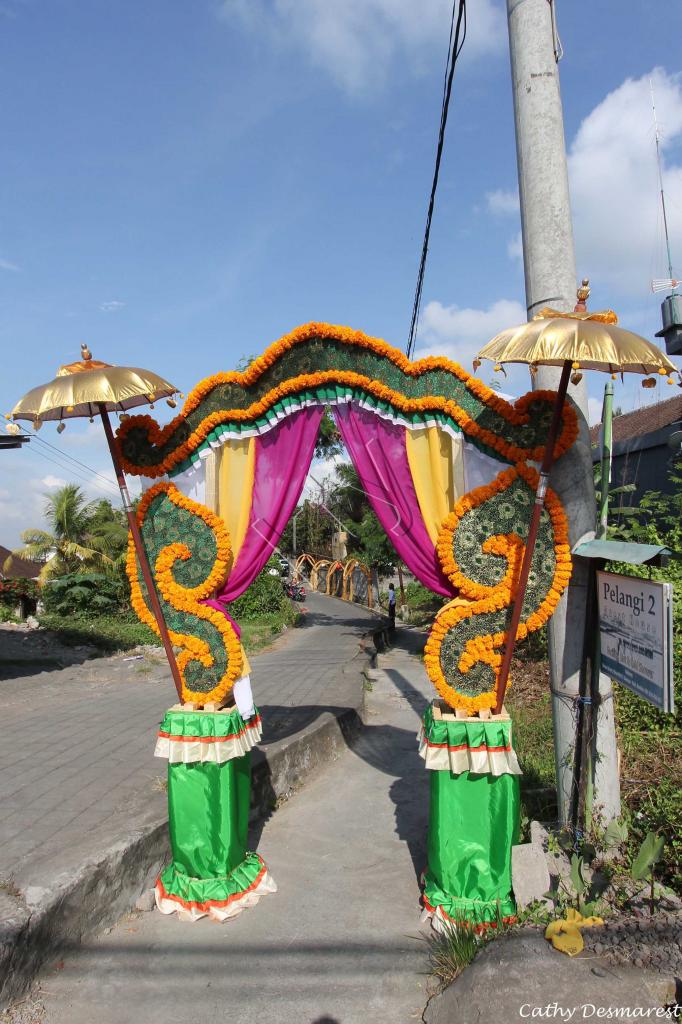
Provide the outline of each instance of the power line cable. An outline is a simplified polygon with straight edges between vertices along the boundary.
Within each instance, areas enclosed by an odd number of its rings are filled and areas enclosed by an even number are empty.
[[[114,494],[114,489],[112,484],[111,490],[107,490],[104,485],[95,480],[84,475],[70,465],[37,448],[27,448],[23,451],[34,454],[47,461],[72,477],[107,494]]]
[[[416,338],[432,219],[444,142],[445,133],[455,67],[465,41],[467,28],[466,15],[466,0],[454,0],[452,12],[443,94],[439,132],[434,172],[427,214],[425,230],[416,287],[406,353],[409,359],[413,354]]]
[[[115,484],[97,476],[88,474],[82,471],[75,465],[60,458],[58,454],[53,454],[43,449],[37,448],[32,448],[33,452],[53,462],[71,476],[80,480],[89,486],[109,495],[118,496],[118,490]]]
[[[68,473],[72,476],[89,485],[97,488],[107,495],[115,495],[116,491],[114,484],[109,484],[111,490],[107,491],[103,485],[97,481],[87,477],[66,463],[58,460],[46,452],[36,448],[24,448],[24,452],[36,455],[44,459],[54,465],[59,469]]]
[[[81,461],[72,456],[64,450],[50,443],[36,433],[26,429],[25,432],[53,451],[88,471],[88,472],[101,479],[111,487],[116,488],[116,484],[114,480],[107,477]]]

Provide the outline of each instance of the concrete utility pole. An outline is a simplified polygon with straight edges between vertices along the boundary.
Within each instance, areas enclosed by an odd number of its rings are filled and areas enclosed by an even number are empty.
[[[557,41],[552,0],[507,0],[527,308],[529,319],[545,305],[567,311],[574,309],[577,284],[557,58]],[[587,596],[591,569],[584,559],[575,559],[572,581],[549,624],[549,651],[557,785],[560,821],[568,822],[571,811],[571,791],[576,733],[575,716],[585,658],[591,650],[591,639],[585,642]],[[555,464],[549,483],[560,496],[568,516],[571,547],[594,536],[596,510],[587,415],[587,389],[584,381],[576,387],[569,386],[569,394],[581,413],[580,435],[572,449]],[[621,813],[611,681],[600,675],[593,753],[595,810],[607,821]],[[540,367],[533,384],[537,388],[557,388],[560,369]],[[590,632],[597,623],[589,623]]]

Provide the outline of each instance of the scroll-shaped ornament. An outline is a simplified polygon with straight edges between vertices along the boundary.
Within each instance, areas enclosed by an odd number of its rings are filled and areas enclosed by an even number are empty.
[[[508,634],[507,629],[525,547],[523,536],[527,533],[538,477],[536,470],[522,463],[501,472],[491,484],[476,489],[463,497],[442,524],[437,549],[444,573],[460,594],[437,614],[425,648],[425,666],[437,689],[450,706],[472,713],[496,706],[496,682]],[[571,560],[566,516],[557,495],[548,489],[516,638],[523,639],[548,621],[571,577]]]
[[[182,694],[185,701],[203,704],[222,701],[241,674],[242,656],[240,641],[231,623],[220,611],[202,604],[226,579],[231,548],[228,532],[222,521],[206,507],[184,496],[171,482],[160,482],[146,492],[136,512],[163,613],[173,645],[182,648],[177,660],[182,682]],[[131,540],[126,564],[131,587],[131,601],[138,618],[159,635],[159,630],[149,604],[147,591]]]

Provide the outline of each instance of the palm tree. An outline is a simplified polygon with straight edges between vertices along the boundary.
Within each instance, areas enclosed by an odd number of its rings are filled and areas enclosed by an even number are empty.
[[[122,509],[114,508],[108,499],[100,499],[94,506],[94,512],[91,527],[90,541],[91,547],[112,559],[113,569],[116,573],[125,573],[125,566],[128,548],[128,525],[126,516]],[[138,498],[132,503],[136,507]]]
[[[41,580],[70,573],[96,570],[108,572],[119,570],[127,539],[127,531],[123,525],[121,517],[108,501],[87,502],[80,488],[73,484],[68,484],[47,496],[44,512],[50,530],[31,528],[22,533],[23,547],[12,553],[25,560],[42,562]]]

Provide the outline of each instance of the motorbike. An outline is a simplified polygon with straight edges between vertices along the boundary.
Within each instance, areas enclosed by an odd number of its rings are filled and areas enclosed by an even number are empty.
[[[304,601],[306,594],[305,589],[302,584],[296,581],[285,581],[283,583],[285,594],[291,599],[295,601]]]

